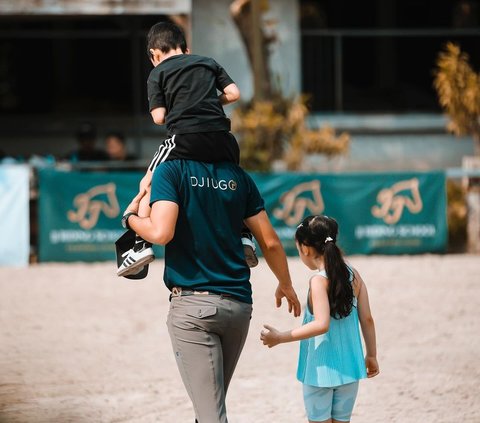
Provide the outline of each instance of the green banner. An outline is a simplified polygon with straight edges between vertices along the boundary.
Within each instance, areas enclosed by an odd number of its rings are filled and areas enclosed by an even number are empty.
[[[252,174],[265,200],[267,211],[288,255],[296,255],[294,235],[297,226],[305,216],[312,214],[325,214],[336,219],[340,225],[339,244],[347,254],[408,254],[446,251],[447,236],[445,173],[441,172],[419,173],[365,173],[336,175],[295,173],[263,174],[258,173]],[[68,172],[49,169],[39,171],[40,190],[39,213],[39,261],[97,261],[114,259],[114,242],[124,231],[120,224],[121,214],[137,192],[142,172]],[[156,247],[156,256],[163,257],[163,248]]]
[[[444,172],[427,172],[425,173],[355,173],[331,175],[323,174],[284,173],[280,174],[257,174],[253,176],[266,202],[266,208],[288,254],[293,255],[297,254],[294,239],[296,227],[304,217],[314,214],[324,214],[335,218],[339,224],[339,244],[347,254],[407,254],[445,251],[447,242],[446,189]]]
[[[114,241],[125,232],[120,223],[121,215],[123,211],[138,191],[138,184],[143,175],[139,172],[86,172],[74,171],[70,172],[47,169],[39,170],[39,261],[92,261],[113,260],[115,256]],[[163,256],[163,247],[156,247],[156,254]]]

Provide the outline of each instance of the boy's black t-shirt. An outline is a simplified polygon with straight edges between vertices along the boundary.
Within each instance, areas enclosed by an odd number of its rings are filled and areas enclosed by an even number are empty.
[[[166,107],[166,124],[169,135],[230,130],[230,120],[226,117],[216,91],[221,91],[233,81],[223,68],[214,60],[203,56],[187,54],[181,54],[167,58],[151,71],[147,83],[149,107],[150,111],[159,107]]]

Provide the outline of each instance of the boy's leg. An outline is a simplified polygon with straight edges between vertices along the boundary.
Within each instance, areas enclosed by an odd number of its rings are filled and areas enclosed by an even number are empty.
[[[146,241],[136,234],[134,244],[131,249],[122,254],[123,260],[117,271],[117,276],[128,276],[140,272],[144,266],[154,260],[154,253],[152,248],[152,244]],[[141,217],[148,217],[150,214],[150,205],[149,207],[152,175],[152,170],[149,168],[140,183],[139,190],[140,193],[144,193],[139,205],[138,214]]]
[[[149,217],[151,212],[150,203],[151,188],[152,172],[149,168],[146,174],[142,179],[140,183],[140,192],[145,192],[139,204],[138,215],[143,218],[145,217]],[[145,240],[138,235],[136,235],[135,244],[133,248],[134,251],[140,251],[140,250],[152,247],[152,243]]]
[[[148,217],[150,214],[150,208],[149,204],[150,200],[151,184],[153,173],[156,167],[161,163],[167,160],[171,156],[174,158],[172,154],[175,150],[176,145],[174,136],[163,141],[160,145],[149,165],[146,173],[140,183],[140,192],[146,192],[140,203],[138,213],[139,217]],[[137,235],[135,241],[134,247],[124,254],[125,258],[117,271],[117,276],[124,276],[138,273],[147,264],[155,259],[151,243],[147,242]]]
[[[244,249],[245,259],[249,267],[252,268],[258,265],[258,258],[256,254],[256,249],[253,236],[249,229],[245,225],[242,229],[241,236],[242,243]]]
[[[151,211],[149,203],[150,202],[151,186],[152,178],[153,174],[152,170],[148,169],[146,173],[142,179],[139,187],[140,191],[145,193],[140,202],[138,213],[139,217],[146,217],[150,216],[150,211]]]

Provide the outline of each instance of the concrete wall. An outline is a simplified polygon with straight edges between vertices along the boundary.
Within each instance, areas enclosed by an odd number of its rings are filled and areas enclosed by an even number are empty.
[[[461,167],[463,156],[472,156],[474,152],[473,139],[469,137],[462,137],[458,138],[452,135],[444,134],[431,134],[415,135],[411,134],[399,135],[363,135],[353,134],[351,138],[350,149],[346,155],[333,158],[328,158],[324,156],[314,155],[308,156],[304,162],[303,170],[325,172],[374,171],[396,171],[411,170],[424,171],[428,170]]]

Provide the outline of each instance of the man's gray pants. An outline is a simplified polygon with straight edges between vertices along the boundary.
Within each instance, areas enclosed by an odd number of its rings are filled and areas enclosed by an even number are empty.
[[[252,305],[235,300],[231,297],[224,297],[220,295],[191,295],[187,296],[172,297],[168,317],[167,324],[176,360],[184,385],[193,404],[198,423],[227,423],[225,400],[227,390],[246,339],[252,312]]]

